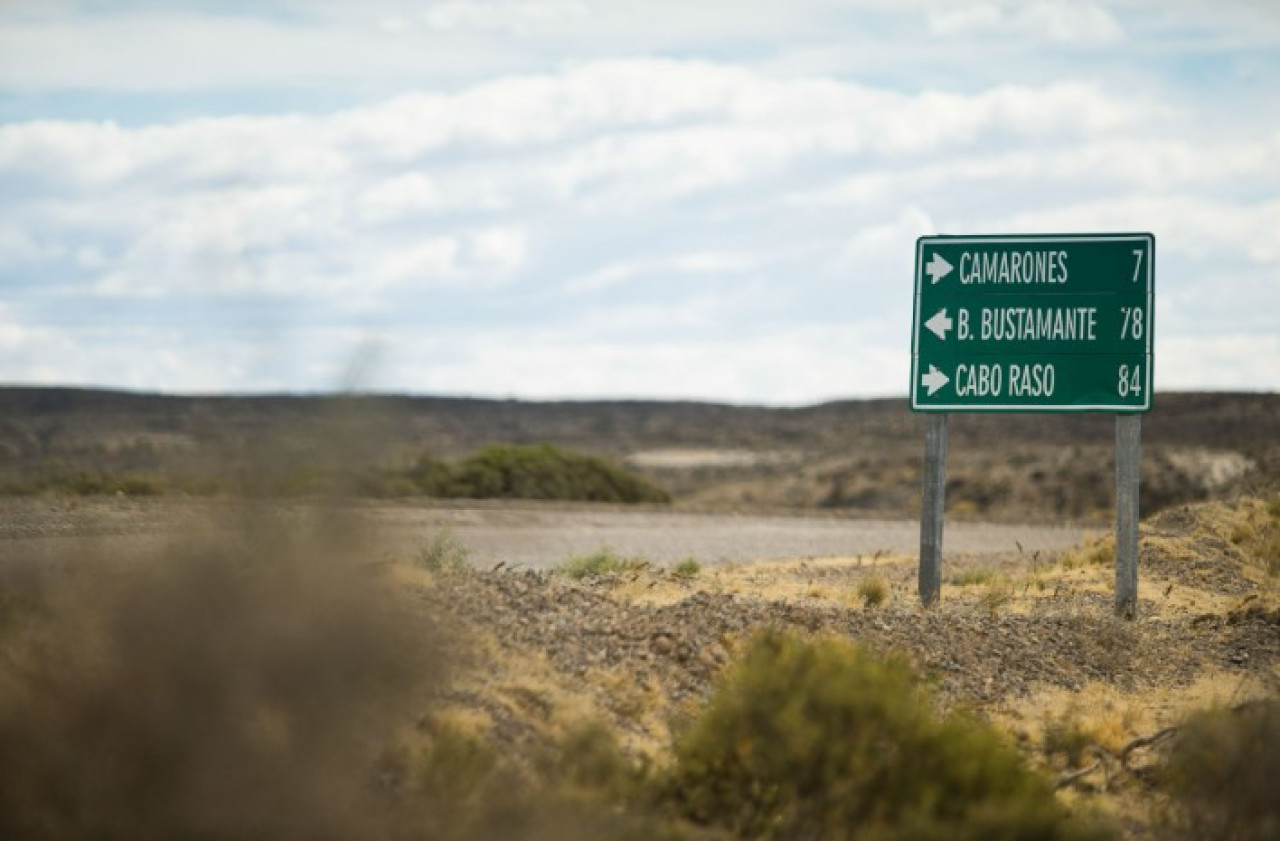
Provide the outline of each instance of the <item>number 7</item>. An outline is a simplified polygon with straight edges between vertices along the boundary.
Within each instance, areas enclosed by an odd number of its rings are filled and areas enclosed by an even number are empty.
[[[1138,281],[1144,250],[1142,249],[1134,249],[1132,252],[1136,259],[1132,281],[1136,283]]]

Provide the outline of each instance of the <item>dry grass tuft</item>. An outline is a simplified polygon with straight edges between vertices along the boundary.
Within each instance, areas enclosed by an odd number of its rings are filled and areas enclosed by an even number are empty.
[[[872,575],[861,580],[858,585],[857,593],[864,606],[870,608],[879,606],[885,602],[889,593],[889,584],[882,576]]]

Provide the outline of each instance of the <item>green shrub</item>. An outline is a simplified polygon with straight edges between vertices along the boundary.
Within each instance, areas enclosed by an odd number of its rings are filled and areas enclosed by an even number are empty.
[[[647,794],[648,771],[645,765],[626,758],[608,726],[588,721],[533,751],[531,767],[518,770],[511,757],[487,741],[447,727],[437,729],[415,775],[395,774],[406,779],[408,801],[421,809],[418,824],[436,831],[403,835],[428,841],[600,841],[713,841],[707,835],[690,833]]]
[[[35,475],[20,481],[11,481],[0,487],[0,493],[11,495],[26,495],[48,493],[75,496],[119,495],[128,496],[149,496],[161,494],[165,488],[158,480],[148,477],[130,474],[120,475],[93,470],[72,469],[60,464],[54,463],[44,467]]]
[[[434,810],[439,811],[447,809],[455,819],[464,813],[473,812],[484,807],[486,797],[492,795],[495,784],[503,775],[499,754],[485,741],[458,728],[446,725],[436,727],[418,768],[417,793]]]
[[[416,565],[431,572],[456,572],[467,569],[471,552],[455,535],[452,530],[446,526],[436,533],[419,552],[416,558]]]
[[[1166,819],[1173,837],[1228,839],[1232,841],[1258,841],[1280,837],[1280,800],[1275,793],[1280,774],[1280,702],[1271,701],[1233,710],[1206,711],[1191,718],[1180,733],[1161,777],[1172,799]]]
[[[573,727],[535,758],[540,779],[551,783],[566,796],[618,805],[641,795],[647,768],[631,761],[624,755],[614,732],[609,726],[598,721],[587,721]]]
[[[712,825],[745,839],[879,839],[1008,838],[1075,839],[1114,837],[1107,829],[1086,826],[1068,817],[1044,780],[1025,767],[1019,755],[991,727],[954,713],[941,718],[904,658],[881,658],[856,645],[833,639],[810,641],[768,631],[754,638],[743,660],[728,671],[705,710],[677,740],[667,787],[671,799],[691,821]]]
[[[550,445],[527,445],[493,445],[450,465],[425,457],[410,470],[409,477],[428,495],[449,498],[506,498],[627,503],[670,503],[667,492],[642,477],[605,458],[572,452]]]
[[[1080,767],[1084,759],[1085,751],[1095,740],[1081,722],[1078,709],[1070,707],[1056,717],[1047,722],[1044,729],[1042,743],[1043,751],[1049,756],[1062,756],[1069,767]]]
[[[857,590],[858,595],[865,607],[875,607],[881,605],[886,599],[888,595],[888,583],[880,576],[871,576],[860,580]]]
[[[1061,560],[1062,566],[1067,569],[1075,569],[1092,566],[1104,566],[1113,564],[1115,559],[1114,538],[1109,536],[1096,541],[1087,546],[1075,549],[1064,553]]]
[[[451,472],[448,464],[429,455],[423,455],[413,464],[404,477],[414,485],[420,493],[437,496],[443,496],[451,481]]]
[[[571,557],[560,563],[559,570],[570,578],[575,580],[643,569],[648,565],[644,560],[620,557],[609,547],[603,547],[587,554]]]
[[[162,489],[158,482],[149,478],[133,476],[120,478],[116,483],[116,492],[128,496],[151,496],[160,494]]]
[[[701,570],[701,565],[695,558],[687,558],[677,564],[672,571],[674,575],[681,578],[692,578],[697,576]]]
[[[381,498],[421,496],[469,499],[526,499],[621,503],[669,503],[672,497],[660,486],[609,459],[544,445],[493,445],[452,463],[425,454],[405,469],[388,469],[328,458],[322,453],[303,453],[263,465],[254,465],[236,482],[225,476],[201,481],[168,475],[162,479],[75,468],[53,461],[31,472],[0,480],[0,495],[25,495],[52,493],[79,496],[122,494],[130,496],[156,495],[171,490],[192,493],[220,492],[232,484],[251,496],[308,496],[334,494],[360,494]]]
[[[985,568],[966,569],[950,577],[949,582],[954,586],[963,587],[980,585],[990,583],[996,576],[995,571]]]
[[[1013,594],[1011,586],[1005,579],[994,579],[989,584],[984,592],[979,596],[977,604],[979,608],[991,614],[995,614],[1010,604],[1013,600]]]

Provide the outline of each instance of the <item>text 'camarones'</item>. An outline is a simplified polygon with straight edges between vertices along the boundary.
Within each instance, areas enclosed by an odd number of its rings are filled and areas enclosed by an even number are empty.
[[[961,284],[1067,284],[1069,276],[1067,262],[1069,253],[1064,250],[995,251],[962,252],[959,263],[959,276]]]

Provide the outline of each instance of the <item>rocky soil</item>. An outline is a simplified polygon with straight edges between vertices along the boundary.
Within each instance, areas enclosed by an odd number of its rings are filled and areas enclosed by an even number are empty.
[[[499,572],[450,575],[429,591],[435,606],[494,636],[507,650],[545,657],[567,681],[580,681],[622,729],[634,726],[629,701],[589,682],[594,669],[622,670],[641,690],[656,688],[670,706],[704,698],[737,645],[754,630],[767,627],[836,635],[864,642],[878,650],[905,651],[935,685],[943,704],[983,708],[1001,704],[1049,686],[1073,692],[1094,681],[1131,693],[1158,687],[1188,686],[1207,671],[1229,676],[1270,675],[1280,668],[1280,610],[1252,603],[1227,613],[1160,617],[1152,599],[1143,599],[1139,610],[1148,617],[1132,623],[1113,618],[1109,596],[1083,592],[1043,599],[1027,614],[982,610],[972,599],[956,600],[936,610],[843,606],[818,600],[774,600],[702,590],[696,581],[677,585],[688,593],[670,604],[648,604],[612,594],[619,582],[606,578],[578,585],[550,572]]]
[[[479,716],[488,735],[514,752],[554,735],[557,719],[596,717],[608,722],[634,751],[659,758],[682,718],[695,713],[746,638],[763,627],[837,636],[908,656],[933,688],[942,706],[967,708],[1009,730],[1034,764],[1062,780],[1071,793],[1112,814],[1132,839],[1153,838],[1151,810],[1157,801],[1149,771],[1161,761],[1158,748],[1144,748],[1108,764],[1054,752],[1047,733],[1055,726],[1079,729],[1082,738],[1117,756],[1125,745],[1179,723],[1193,710],[1274,695],[1280,690],[1280,545],[1280,500],[1243,500],[1173,508],[1142,524],[1139,619],[1123,621],[1113,616],[1110,542],[1105,536],[1063,554],[948,557],[941,606],[925,611],[915,602],[915,559],[891,556],[706,567],[683,576],[670,568],[644,566],[575,581],[559,571],[465,570],[430,575],[421,590],[433,608],[488,642],[488,653],[471,663],[479,678],[456,688],[448,701]],[[879,607],[864,604],[862,585],[874,578],[886,585],[888,596]]]
[[[440,689],[445,708],[512,753],[551,740],[567,721],[595,718],[610,724],[634,753],[659,758],[680,718],[695,712],[749,635],[761,627],[835,635],[908,656],[947,707],[965,707],[1009,728],[1036,761],[1043,761],[1043,740],[1034,731],[1051,716],[1079,715],[1097,738],[1109,727],[1120,743],[1176,722],[1192,708],[1280,691],[1280,496],[1173,507],[1142,523],[1139,619],[1129,622],[1113,617],[1111,553],[1106,534],[1077,546],[1034,542],[1037,532],[999,533],[999,546],[945,554],[942,605],[926,611],[915,601],[915,559],[908,552],[864,549],[766,561],[763,535],[875,526],[837,517],[740,517],[583,506],[437,506],[355,503],[345,508],[315,508],[329,528],[349,529],[361,563],[411,588],[430,612],[463,630],[458,681]],[[73,563],[76,546],[95,547],[92,557],[138,557],[233,522],[238,503],[111,499],[90,502],[35,498],[0,504],[0,574],[51,558]],[[622,570],[575,579],[563,568],[520,566],[527,541],[576,533],[587,548],[606,544],[618,528],[656,541],[648,563],[626,558]],[[470,565],[428,563],[421,548],[447,526]],[[706,549],[699,541],[729,540],[739,554],[680,568],[673,562]],[[480,535],[505,535],[508,554],[488,554]],[[306,520],[304,507],[291,504],[268,512],[273,518]],[[1108,793],[1109,782],[1083,775],[1076,782]],[[885,592],[881,604],[866,596],[874,582]],[[1112,706],[1137,711],[1105,721]],[[1144,838],[1142,818],[1134,818],[1132,836]]]

